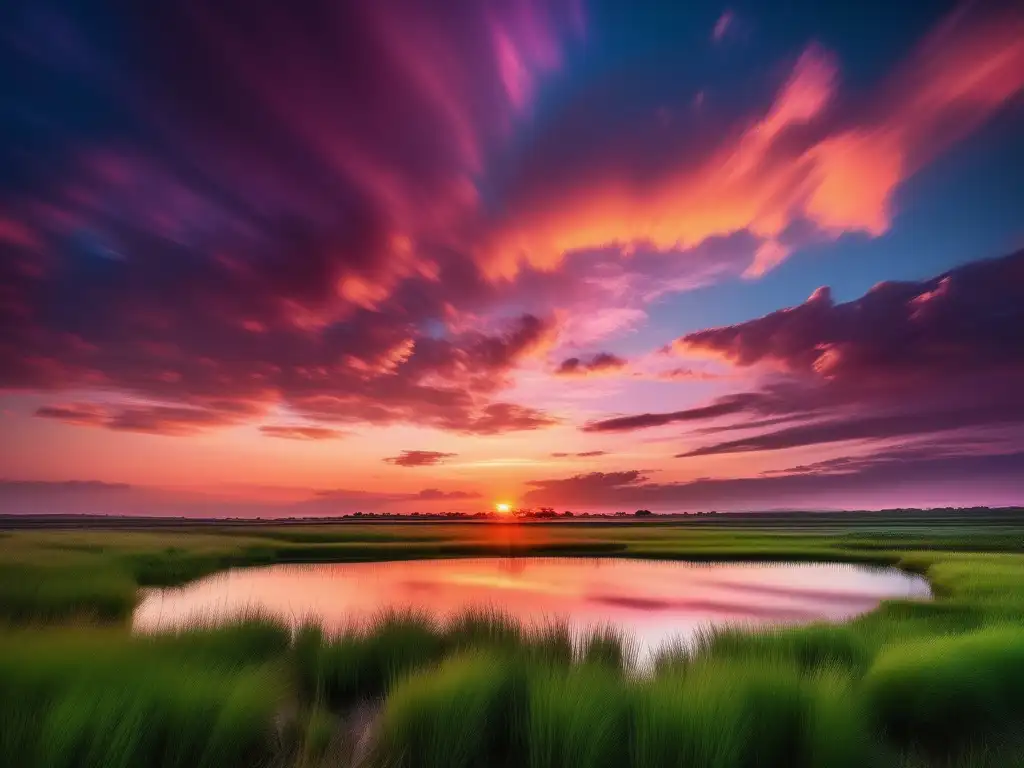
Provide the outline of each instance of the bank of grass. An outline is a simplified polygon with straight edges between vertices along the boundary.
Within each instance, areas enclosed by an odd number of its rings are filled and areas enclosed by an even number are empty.
[[[338,562],[476,556],[598,556],[707,561],[832,561],[901,566],[927,575],[941,595],[990,604],[1024,606],[1024,563],[1018,554],[1024,550],[1024,517],[1005,512],[967,517],[915,514],[905,518],[895,513],[887,517],[835,515],[727,519],[723,516],[637,523],[584,522],[535,524],[465,523],[349,523],[326,525],[253,524],[249,526],[179,525],[137,530],[17,530],[0,537],[0,622],[79,620],[117,621],[130,617],[139,587],[176,585],[230,567],[288,562]]]
[[[1018,550],[1023,524],[1004,515],[992,520],[892,519],[898,539],[871,525],[807,521],[788,527],[750,523],[597,525],[357,525],[142,531],[16,532],[0,537],[0,708],[0,764],[32,766],[238,765],[316,768],[334,765],[399,766],[654,766],[982,768],[1024,765],[1024,555]],[[171,634],[133,637],[126,628],[139,585],[180,582],[231,565],[303,561],[520,554],[578,554],[709,560],[828,560],[894,565],[926,576],[934,587],[934,601],[894,600],[844,625],[706,631],[688,646],[671,647],[642,669],[630,638],[605,627],[579,638],[562,623],[529,628],[495,611],[470,612],[443,622],[415,613],[384,613],[374,623],[332,635],[312,625],[296,630],[256,614],[223,628],[193,626]],[[360,752],[353,713],[378,712]]]

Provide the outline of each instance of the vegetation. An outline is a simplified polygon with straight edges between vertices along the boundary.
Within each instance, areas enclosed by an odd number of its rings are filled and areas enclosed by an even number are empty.
[[[1010,513],[970,515],[834,516],[749,519],[717,515],[695,520],[502,524],[175,525],[157,530],[27,530],[0,535],[0,764],[24,766],[327,766],[626,766],[954,768],[1024,765],[1024,520]],[[222,627],[196,625],[168,635],[132,635],[126,627],[139,586],[176,583],[222,568],[251,563],[484,555],[575,554],[708,560],[836,560],[893,565],[928,576],[936,595],[933,601],[892,600],[847,624],[702,632],[690,645],[664,649],[651,665],[640,666],[631,639],[609,626],[578,638],[563,623],[530,629],[497,612],[469,612],[445,621],[414,613],[383,613],[374,623],[332,635],[316,625],[292,629],[256,614]]]

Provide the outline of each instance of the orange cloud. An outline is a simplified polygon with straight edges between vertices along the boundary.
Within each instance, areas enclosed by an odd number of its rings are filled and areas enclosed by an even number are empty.
[[[628,254],[638,242],[662,251],[691,248],[712,237],[746,230],[763,242],[747,274],[756,277],[781,262],[789,252],[780,240],[791,223],[805,218],[830,236],[854,230],[877,236],[890,227],[892,195],[900,183],[983,122],[1024,87],[1024,14],[1018,8],[999,12],[968,10],[954,14],[927,38],[851,120],[840,120],[836,109],[837,67],[830,54],[813,44],[803,53],[766,114],[723,140],[698,163],[676,151],[662,163],[665,170],[654,179],[632,180],[628,169],[610,168],[572,187],[536,185],[497,228],[483,255],[486,272],[492,279],[513,277],[523,265],[548,270],[557,267],[568,252],[614,244]]]
[[[342,438],[346,434],[334,429],[322,427],[297,425],[265,425],[259,427],[259,431],[265,436],[274,438],[307,441],[316,441]]]

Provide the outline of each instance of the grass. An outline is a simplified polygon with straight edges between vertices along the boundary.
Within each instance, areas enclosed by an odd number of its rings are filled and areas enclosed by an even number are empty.
[[[227,527],[183,525],[140,531],[12,531],[0,540],[0,764],[24,766],[262,766],[287,768],[353,764],[361,714],[373,721],[363,766],[626,766],[962,768],[1024,765],[1024,517],[1003,513],[971,516],[807,516],[612,523],[532,524],[366,524]],[[383,613],[372,623],[332,635],[313,625],[293,632],[273,619],[251,614],[223,627],[196,625],[166,635],[132,636],[126,628],[140,586],[176,583],[233,565],[445,556],[595,553],[660,559],[838,561],[897,566],[930,579],[934,601],[893,600],[846,624],[746,630],[737,627],[704,631],[689,645],[665,649],[650,669],[639,670],[633,640],[608,626],[578,637],[562,622],[529,628],[495,610],[468,612],[443,622],[415,613]]]
[[[864,679],[864,694],[883,731],[901,744],[922,749],[931,755],[944,754],[959,748],[984,745],[986,737],[997,736],[1021,722],[1024,711],[1024,629],[1016,627],[988,629],[959,636],[949,636],[906,642],[880,653]]]
[[[526,732],[523,719],[526,709],[527,673],[522,661],[509,656],[481,653],[460,656],[447,660],[435,672],[411,676],[395,688],[387,698],[381,718],[373,763],[392,768],[468,768],[483,766],[515,768],[522,765]]]
[[[0,638],[0,755],[5,765],[69,768],[80,766],[197,766],[222,767],[258,765],[277,752],[275,722],[281,691],[279,680],[270,667],[248,663],[242,657],[218,664],[224,653],[210,654],[210,635],[204,631],[197,637],[138,639],[107,631],[18,631]],[[240,639],[245,630],[235,629],[224,638]]]

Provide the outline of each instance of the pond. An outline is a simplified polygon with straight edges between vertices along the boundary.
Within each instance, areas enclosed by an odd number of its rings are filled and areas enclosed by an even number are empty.
[[[473,607],[500,609],[531,625],[558,619],[568,620],[575,629],[612,625],[628,631],[636,640],[642,656],[670,641],[688,641],[701,626],[728,624],[787,624],[842,620],[873,609],[881,600],[891,598],[929,598],[931,589],[923,578],[894,569],[839,564],[739,563],[702,563],[604,558],[481,558],[308,565],[279,565],[228,570],[177,588],[147,590],[133,617],[136,631],[168,629],[195,621],[224,621],[255,608],[297,625],[312,618],[331,630],[361,623],[388,609],[417,609],[444,618]]]

